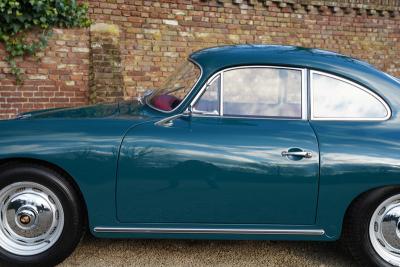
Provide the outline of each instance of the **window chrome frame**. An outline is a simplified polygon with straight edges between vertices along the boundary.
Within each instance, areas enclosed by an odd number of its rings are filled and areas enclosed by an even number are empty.
[[[281,66],[267,65],[246,65],[242,66],[227,68],[219,71],[214,74],[210,77],[190,103],[187,111],[192,110],[194,106],[203,94],[209,85],[220,75],[220,87],[219,98],[220,102],[219,109],[219,114],[205,112],[191,113],[195,116],[206,117],[214,117],[235,118],[258,119],[286,120],[308,120],[308,77],[306,68],[301,68]],[[224,115],[223,103],[224,97],[224,72],[233,70],[242,69],[247,69],[250,68],[256,68],[277,69],[281,69],[301,71],[301,113],[300,117],[295,117],[263,116],[246,115],[240,116],[228,115]]]
[[[390,119],[392,115],[391,107],[377,94],[371,90],[357,83],[351,81],[347,79],[328,73],[321,71],[314,70],[310,70],[309,81],[309,90],[310,98],[309,96],[310,106],[310,119],[314,121],[385,121]],[[377,100],[383,105],[387,112],[386,116],[382,118],[378,118],[364,117],[360,118],[354,117],[356,118],[347,117],[349,118],[337,117],[330,117],[326,118],[322,117],[314,117],[314,96],[313,75],[315,74],[322,75],[328,77],[344,82],[353,86],[365,92],[373,97]]]

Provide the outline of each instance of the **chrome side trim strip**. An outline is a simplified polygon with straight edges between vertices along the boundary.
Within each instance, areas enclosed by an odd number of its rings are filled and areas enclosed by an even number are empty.
[[[209,228],[164,228],[142,227],[95,227],[93,232],[102,233],[127,233],[150,234],[233,234],[256,235],[303,235],[320,236],[325,234],[325,231],[321,229],[304,229],[300,230],[294,229],[247,229],[221,228],[222,229],[213,228],[207,229]]]

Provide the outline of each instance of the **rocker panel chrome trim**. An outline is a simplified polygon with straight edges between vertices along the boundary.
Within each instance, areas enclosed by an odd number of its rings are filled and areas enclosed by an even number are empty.
[[[300,230],[294,229],[241,229],[223,228],[219,229],[215,228],[164,228],[141,227],[95,227],[93,232],[102,233],[131,233],[170,234],[234,234],[257,235],[305,235],[320,236],[325,234],[325,231],[321,229],[304,229]]]

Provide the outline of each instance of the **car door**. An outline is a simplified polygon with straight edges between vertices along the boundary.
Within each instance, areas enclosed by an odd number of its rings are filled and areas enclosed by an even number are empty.
[[[253,66],[226,70],[213,76],[192,103],[192,116],[183,116],[165,124],[148,123],[137,126],[129,131],[123,141],[120,154],[117,183],[117,215],[120,222],[143,223],[262,224],[310,225],[315,223],[319,173],[319,157],[316,137],[305,116],[306,105],[305,70],[295,69]]]

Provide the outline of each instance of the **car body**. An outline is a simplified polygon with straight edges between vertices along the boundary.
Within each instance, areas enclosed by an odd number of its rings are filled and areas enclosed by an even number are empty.
[[[189,60],[199,67],[201,72],[195,84],[176,106],[167,110],[157,108],[149,100],[154,92],[146,98],[116,103],[24,113],[18,119],[0,121],[0,163],[27,161],[52,167],[65,175],[78,190],[87,212],[88,226],[92,234],[98,237],[117,238],[175,238],[309,240],[331,241],[340,239],[347,210],[363,194],[379,188],[400,186],[400,81],[359,60],[328,51],[289,46],[239,45],[204,49],[190,55]],[[283,99],[279,92],[271,89],[273,93],[252,98],[249,91],[241,99],[253,99],[241,108],[234,107],[239,100],[226,89],[237,85],[244,86],[250,82],[241,80],[229,81],[241,75],[249,77],[249,73],[260,76],[261,80],[270,75],[279,89],[284,84],[292,89],[285,93],[285,103],[276,103],[270,99],[258,107],[257,99],[277,98]],[[354,99],[365,99],[372,108],[351,110],[361,117],[345,116],[346,111],[338,111],[339,117],[319,105],[318,99],[326,105],[337,100],[329,93],[320,93],[317,85],[330,86],[331,80],[362,91],[354,91]],[[216,111],[199,112],[194,106],[217,78],[220,93],[223,87],[227,95],[218,94],[218,102],[207,102],[205,106],[219,104]],[[262,113],[265,106],[278,111],[272,117]],[[231,116],[222,112],[232,110]],[[344,102],[342,106],[354,103]],[[249,116],[245,110],[252,110]],[[252,80],[251,85],[259,86]]]

